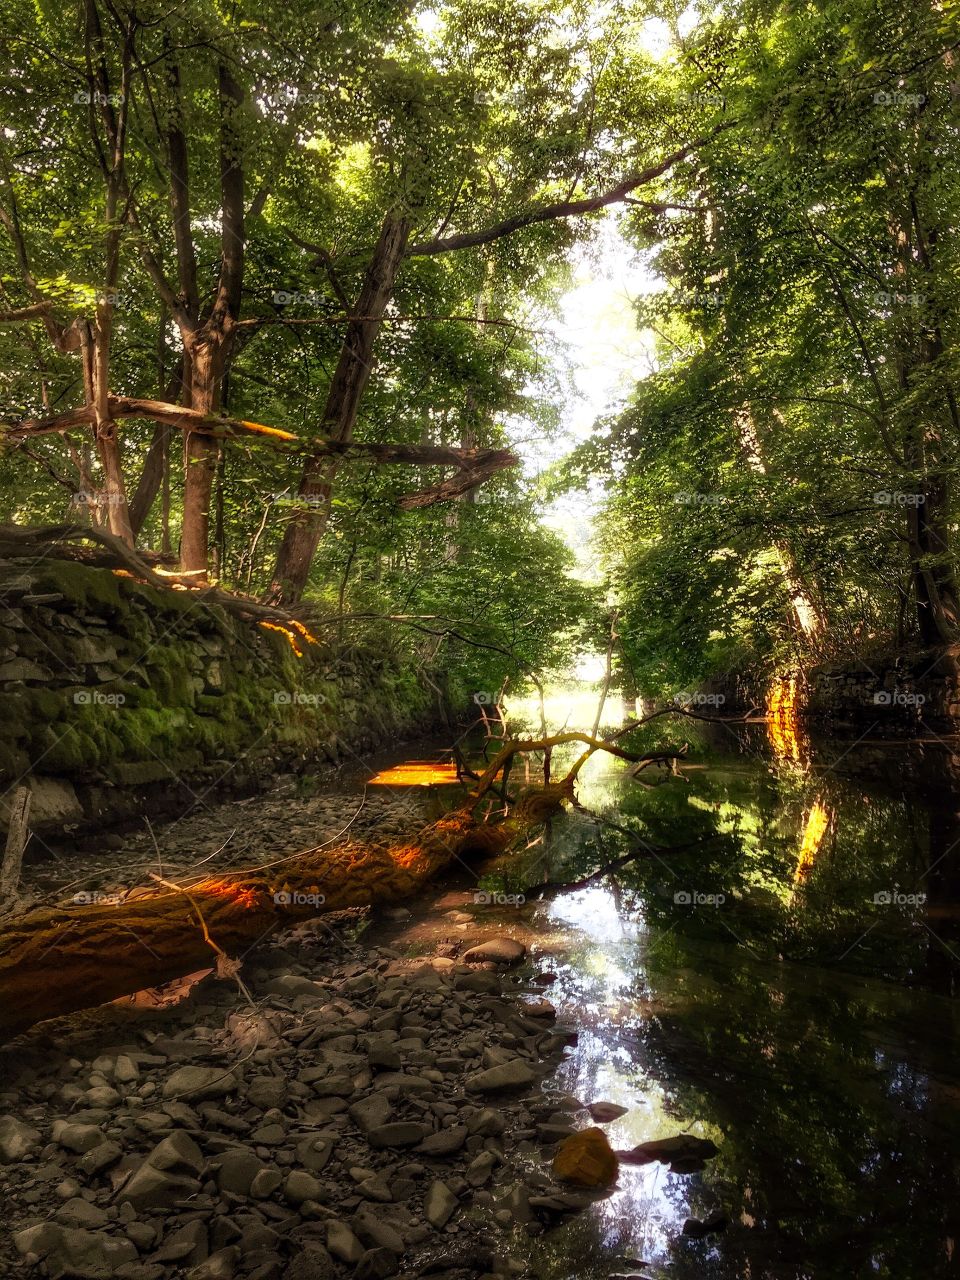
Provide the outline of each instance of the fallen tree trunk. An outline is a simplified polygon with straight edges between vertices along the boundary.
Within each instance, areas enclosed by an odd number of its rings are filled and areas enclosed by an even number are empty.
[[[406,844],[381,845],[346,842],[282,859],[276,864],[177,886],[137,890],[118,901],[75,901],[75,905],[38,909],[0,924],[0,1037],[10,1038],[42,1020],[94,1006],[185,975],[225,957],[236,960],[278,928],[323,913],[406,898],[453,860],[501,853],[542,813],[542,804],[525,806],[522,801],[509,821],[494,826],[479,823],[469,808],[454,809]]]

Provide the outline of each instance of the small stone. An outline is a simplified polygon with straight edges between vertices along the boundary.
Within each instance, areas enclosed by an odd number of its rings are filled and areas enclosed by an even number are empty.
[[[256,1154],[248,1148],[239,1148],[225,1152],[222,1156],[216,1182],[220,1190],[243,1196],[250,1194],[252,1184],[258,1173],[267,1168]]]
[[[240,1249],[236,1246],[228,1246],[219,1250],[190,1270],[187,1274],[187,1280],[232,1280],[236,1271],[236,1265],[240,1256]]]
[[[617,1159],[602,1130],[594,1127],[579,1132],[564,1140],[560,1145],[553,1162],[553,1173],[558,1179],[587,1187],[599,1187],[608,1185],[616,1179],[618,1170]]]
[[[56,1212],[57,1220],[69,1226],[94,1229],[106,1226],[109,1220],[107,1213],[102,1209],[92,1204],[80,1197],[76,1197],[65,1202]]]
[[[417,1148],[418,1152],[432,1157],[452,1155],[461,1149],[466,1141],[469,1132],[465,1125],[461,1125],[439,1130],[425,1138]]]
[[[358,1262],[364,1251],[358,1239],[346,1224],[338,1220],[327,1223],[327,1247],[331,1254],[350,1265],[354,1265]]]
[[[356,1280],[384,1280],[398,1273],[398,1264],[396,1256],[388,1249],[380,1247],[368,1250],[361,1256],[354,1273]]]
[[[297,1207],[309,1200],[318,1200],[322,1195],[322,1184],[311,1174],[303,1170],[293,1170],[287,1177],[284,1187],[284,1195],[288,1202]]]
[[[175,1071],[163,1084],[162,1094],[165,1099],[181,1097],[189,1097],[192,1104],[198,1101],[223,1097],[235,1091],[237,1087],[237,1082],[234,1072],[215,1067],[185,1066]]]
[[[328,1162],[334,1147],[334,1140],[323,1136],[315,1136],[304,1139],[297,1145],[296,1152],[298,1162],[305,1168],[314,1174],[322,1171]]]
[[[366,1136],[370,1145],[376,1148],[401,1147],[412,1146],[420,1143],[432,1132],[428,1125],[413,1121],[397,1121],[382,1125],[370,1130]]]
[[[4,1163],[18,1162],[32,1153],[40,1144],[42,1137],[41,1132],[13,1116],[5,1115],[0,1118],[0,1160]]]
[[[434,1180],[428,1189],[424,1202],[424,1215],[429,1223],[437,1230],[443,1229],[458,1206],[459,1202],[457,1198],[442,1181]]]
[[[400,1234],[381,1217],[366,1209],[362,1209],[354,1216],[353,1226],[357,1236],[371,1248],[385,1248],[398,1255],[404,1252],[404,1243]]]
[[[378,1092],[370,1095],[351,1105],[348,1110],[348,1114],[360,1130],[366,1134],[373,1128],[385,1125],[393,1113],[393,1109],[385,1094]]]
[[[251,1183],[249,1195],[255,1199],[266,1199],[272,1196],[282,1181],[282,1173],[277,1169],[266,1166],[257,1172]]]
[[[72,1123],[61,1121],[55,1121],[52,1127],[52,1134],[53,1140],[66,1149],[79,1154],[84,1154],[105,1141],[105,1136],[98,1126],[90,1124]]]
[[[608,1101],[599,1101],[588,1105],[588,1110],[593,1120],[599,1123],[608,1123],[627,1113],[628,1109]]]

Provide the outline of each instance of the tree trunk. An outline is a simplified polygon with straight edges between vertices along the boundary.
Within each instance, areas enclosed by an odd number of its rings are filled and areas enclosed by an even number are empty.
[[[490,827],[477,822],[469,808],[455,809],[423,830],[414,842],[394,846],[350,843],[309,852],[285,861],[275,868],[253,869],[193,883],[181,891],[163,887],[117,903],[78,900],[75,906],[37,909],[7,923],[0,933],[0,1036],[14,1036],[41,1020],[92,1007],[215,964],[219,954],[238,958],[277,928],[317,914],[405,898],[452,860],[504,852],[528,823],[542,820],[541,806],[513,819]],[[298,895],[317,895],[317,901],[298,901]]]
[[[362,398],[373,368],[375,341],[392,295],[396,276],[402,261],[410,233],[410,220],[392,211],[385,218],[352,318],[348,323],[320,425],[331,439],[342,442],[351,440]],[[288,524],[278,553],[270,596],[276,603],[295,604],[302,596],[316,549],[327,526],[332,488],[338,465],[337,459],[322,455],[311,455],[305,463],[297,495],[303,504]]]
[[[198,581],[207,575],[208,561],[210,504],[218,454],[218,441],[196,431],[186,430],[184,437],[184,464],[183,519],[181,532],[180,567],[183,572],[193,574]],[[214,414],[219,406],[220,379],[224,350],[222,335],[205,333],[195,341],[190,352],[190,404],[193,409],[206,414]]]

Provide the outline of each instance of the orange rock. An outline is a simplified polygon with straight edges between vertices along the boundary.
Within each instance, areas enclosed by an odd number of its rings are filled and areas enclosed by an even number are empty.
[[[587,1187],[599,1187],[608,1185],[616,1179],[618,1170],[618,1161],[603,1131],[597,1128],[590,1128],[573,1134],[560,1144],[553,1162],[553,1173],[558,1179]]]

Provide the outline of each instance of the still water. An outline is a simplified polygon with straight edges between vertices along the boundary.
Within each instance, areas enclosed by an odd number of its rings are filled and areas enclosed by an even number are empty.
[[[690,754],[677,779],[647,769],[636,781],[622,762],[596,757],[581,778],[577,796],[586,811],[555,821],[546,839],[518,858],[487,869],[481,887],[526,896],[526,904],[491,910],[487,920],[514,928],[530,944],[534,971],[556,974],[547,994],[580,1038],[548,1088],[629,1108],[605,1130],[616,1149],[683,1132],[714,1140],[720,1152],[697,1174],[669,1173],[665,1165],[622,1166],[615,1191],[585,1213],[529,1242],[529,1263],[539,1280],[588,1280],[618,1274],[684,1278],[932,1277],[960,1272],[960,1071],[957,991],[960,978],[960,798],[952,743],[801,742],[761,726],[702,730],[662,727],[647,742],[690,741]],[[684,1222],[720,1212],[727,1228],[701,1241],[683,1235]],[[607,875],[587,877],[635,849],[641,855]]]

